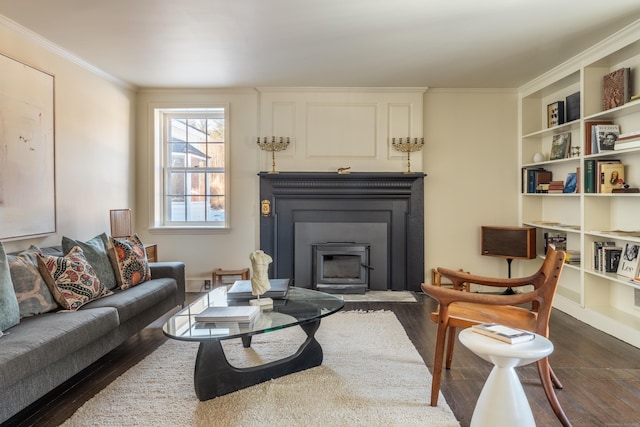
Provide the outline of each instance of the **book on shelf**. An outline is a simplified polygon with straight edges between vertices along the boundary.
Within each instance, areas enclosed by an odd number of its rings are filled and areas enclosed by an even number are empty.
[[[595,180],[596,172],[596,160],[592,159],[586,159],[584,162],[584,193],[596,193],[596,178]]]
[[[601,193],[612,193],[613,188],[621,188],[624,182],[625,176],[625,165],[618,161],[604,161],[598,163],[599,169],[600,182],[598,192]]]
[[[534,333],[511,327],[495,323],[483,323],[481,324],[473,325],[472,330],[477,333],[510,344],[514,344],[531,341],[536,337]]]
[[[620,133],[619,125],[611,124],[601,124],[593,127],[597,141],[597,151],[593,154],[602,152],[607,151],[611,151],[615,149],[615,144],[617,140]]]
[[[569,157],[571,148],[571,132],[563,132],[565,133],[554,134],[552,138],[552,146],[550,156],[550,160],[556,160],[563,159]]]
[[[552,179],[552,172],[545,170],[542,168],[536,168],[532,169],[526,168],[526,178],[524,182],[527,193],[536,193],[539,185],[542,184],[548,184]]]
[[[612,241],[594,241],[593,244],[593,269],[597,271],[604,271],[604,264],[602,260],[603,247],[615,247],[616,243]]]
[[[612,193],[640,193],[640,189],[636,187],[637,188],[626,187],[622,187],[624,188],[616,188],[612,189]]]
[[[639,243],[627,242],[624,247],[620,261],[618,267],[617,274],[626,277],[630,278],[634,278],[638,276],[638,264],[640,245]]]
[[[574,173],[568,173],[567,176],[566,180],[564,184],[563,192],[566,193],[573,193],[577,192],[578,188],[578,172]]]
[[[567,247],[567,234],[564,232],[545,232],[544,235],[544,253],[546,254],[549,246],[552,245],[556,248],[556,250],[562,251],[566,251]]]
[[[243,305],[237,306],[216,306],[207,308],[193,318],[198,322],[210,323],[215,322],[227,322],[250,323],[260,314],[260,310],[259,306]]]
[[[555,180],[550,182],[549,181],[548,188],[547,188],[549,193],[563,193],[564,191],[564,182]]]
[[[602,121],[588,121],[584,123],[585,129],[584,133],[585,137],[584,150],[584,154],[587,155],[594,154],[598,152],[597,145],[598,143],[594,128],[597,125],[613,124],[613,122],[609,120]]]
[[[547,106],[547,127],[549,128],[557,126],[565,123],[565,108],[564,101],[557,101]]]
[[[579,265],[581,262],[581,255],[580,251],[576,250],[566,250],[565,255],[565,263],[573,265]]]
[[[613,273],[617,272],[623,248],[616,246],[603,246],[601,254],[601,267],[600,271]]]
[[[566,97],[565,102],[566,111],[565,112],[566,118],[566,122],[569,122],[580,119],[580,92],[576,92]]]
[[[630,68],[627,67],[618,69],[603,76],[603,88],[602,107],[603,111],[618,107],[623,105],[631,99],[630,76]]]
[[[637,138],[631,138],[623,140],[619,139],[618,140],[614,146],[614,150],[623,150],[636,148],[640,148],[640,137],[635,137]]]
[[[619,141],[624,140],[626,140],[640,138],[640,130],[634,130],[636,131],[625,132],[620,134],[618,138]]]

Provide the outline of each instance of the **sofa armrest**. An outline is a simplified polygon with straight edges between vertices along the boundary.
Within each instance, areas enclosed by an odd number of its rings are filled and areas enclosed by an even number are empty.
[[[172,278],[176,281],[178,290],[176,297],[176,305],[184,306],[186,298],[185,291],[186,293],[186,285],[185,264],[181,262],[151,262],[149,264],[151,271],[151,275],[152,279],[161,278]]]

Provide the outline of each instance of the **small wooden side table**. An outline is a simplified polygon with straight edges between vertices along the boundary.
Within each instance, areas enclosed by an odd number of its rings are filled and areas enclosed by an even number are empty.
[[[552,343],[546,338],[537,334],[533,340],[512,345],[477,333],[468,328],[460,332],[459,339],[463,345],[487,361],[493,363],[494,367],[484,385],[476,404],[471,421],[470,426],[475,427],[489,426],[496,427],[536,427],[534,417],[520,381],[514,368],[535,362],[551,354],[554,348]]]
[[[144,245],[147,258],[148,262],[156,262],[158,261],[157,252],[157,244],[148,244]]]
[[[236,270],[226,270],[219,268],[214,270],[212,274],[212,286],[214,287],[219,286],[223,284],[223,277],[228,276],[239,276],[241,280],[250,280],[250,272],[249,268],[240,269]]]

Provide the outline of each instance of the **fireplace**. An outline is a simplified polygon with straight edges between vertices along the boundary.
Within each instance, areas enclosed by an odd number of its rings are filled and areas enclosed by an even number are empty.
[[[318,172],[282,172],[275,174],[260,172],[260,248],[271,255],[274,261],[269,268],[270,278],[289,278],[294,286],[313,289],[316,285],[313,269],[313,244],[320,242],[365,242],[370,245],[369,262],[375,268],[369,272],[368,290],[405,290],[420,291],[420,285],[424,280],[424,173],[413,174],[364,172],[345,174]]]
[[[325,292],[347,294],[363,294],[367,291],[369,282],[369,272],[372,268],[369,264],[369,244],[350,242],[329,242],[312,244],[312,256],[313,288]]]

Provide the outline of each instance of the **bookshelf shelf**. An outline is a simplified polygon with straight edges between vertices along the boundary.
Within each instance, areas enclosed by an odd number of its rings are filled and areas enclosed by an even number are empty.
[[[624,233],[640,229],[636,214],[640,209],[640,193],[585,193],[585,166],[604,161],[619,160],[624,166],[624,181],[632,187],[640,187],[640,147],[585,155],[585,147],[591,148],[591,135],[587,122],[610,121],[619,126],[621,133],[640,130],[640,100],[628,101],[622,106],[603,111],[603,76],[622,68],[630,68],[631,95],[640,93],[640,20],[624,30],[520,88],[519,93],[519,157],[518,168],[521,184],[519,199],[520,224],[538,228],[538,239],[544,242],[544,233],[566,233],[567,248],[581,251],[581,264],[566,264],[558,289],[558,308],[633,345],[640,347],[640,286],[626,277],[594,270],[593,261],[594,242],[610,241],[621,247],[630,242],[640,244],[640,231],[636,234]],[[579,183],[577,193],[529,193],[531,177],[526,170],[543,169],[552,173],[553,180],[564,181],[569,173],[578,173]],[[557,126],[547,127],[547,105],[562,101],[575,92],[580,92],[580,118]],[[572,147],[580,146],[580,154],[572,151],[561,160],[549,160],[553,138],[559,133],[569,133]],[[538,262],[541,263],[544,256],[544,244],[538,244]]]

